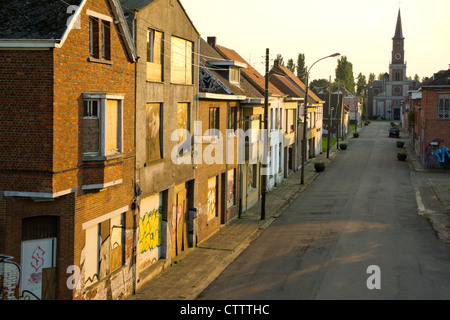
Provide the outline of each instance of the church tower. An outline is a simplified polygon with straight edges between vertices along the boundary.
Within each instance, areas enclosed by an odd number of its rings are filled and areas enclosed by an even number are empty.
[[[402,82],[406,81],[406,67],[404,46],[404,42],[405,38],[403,37],[401,15],[400,9],[399,8],[395,32],[395,34],[392,39],[393,43],[391,63],[389,68],[390,80],[392,84],[392,92],[389,93],[393,96],[403,96],[404,92],[401,81]]]

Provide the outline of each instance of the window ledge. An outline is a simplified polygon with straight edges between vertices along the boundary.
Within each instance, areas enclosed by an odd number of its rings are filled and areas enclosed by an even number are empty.
[[[113,62],[109,60],[99,59],[93,57],[89,57],[88,60],[90,62],[99,63],[103,64],[112,65],[113,63]]]
[[[106,161],[121,158],[123,158],[124,154],[122,153],[115,153],[117,154],[105,155],[107,156],[95,155],[83,155],[82,159],[83,163],[85,161]]]

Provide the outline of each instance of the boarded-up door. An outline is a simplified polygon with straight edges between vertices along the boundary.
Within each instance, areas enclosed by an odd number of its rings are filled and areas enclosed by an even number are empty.
[[[21,286],[20,288],[21,296],[39,299],[55,299],[55,291],[56,277],[55,273],[56,247],[56,238],[48,238],[44,239],[22,241],[21,268]]]
[[[173,235],[173,253],[175,257],[177,255],[187,248],[187,236],[186,213],[186,191],[185,184],[183,184],[175,187],[174,204],[174,213],[173,226],[174,230]]]

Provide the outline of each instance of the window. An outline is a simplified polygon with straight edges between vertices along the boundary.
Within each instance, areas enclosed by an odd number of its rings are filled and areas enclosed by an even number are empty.
[[[163,144],[162,123],[163,125],[162,116],[162,103],[148,103],[146,106],[146,153],[147,151],[146,161],[149,162],[157,160],[162,159],[163,153]]]
[[[180,38],[172,37],[171,40],[171,82],[177,84],[193,84],[193,46],[192,42],[181,39]]]
[[[209,108],[209,128],[210,130],[215,129],[219,130],[220,129],[219,125],[220,109],[216,107],[212,107],[214,108]],[[212,135],[212,132],[211,133]]]
[[[236,169],[230,169],[232,170],[228,170],[227,177],[227,210],[236,204],[236,187],[235,183],[236,179]]]
[[[163,82],[163,40],[163,33],[155,30],[149,30],[147,34],[147,80],[152,81]]]
[[[107,60],[111,60],[111,46],[110,31],[111,27],[110,22],[106,21],[102,21],[102,59]]]
[[[249,164],[247,168],[247,188],[249,189],[253,189],[257,187],[257,164]]]
[[[401,72],[397,71],[395,73],[395,81],[400,81],[400,73]]]
[[[228,120],[229,122],[227,130],[228,129],[232,129],[236,130],[238,127],[238,109],[234,107],[230,107],[228,110]]]
[[[188,140],[188,135],[190,128],[190,107],[189,103],[178,103],[177,110],[177,129],[182,130],[178,132],[179,136],[178,144],[184,142],[181,146],[179,152],[179,156],[184,156],[185,151],[189,152],[190,148],[188,147],[190,143]]]
[[[85,249],[86,259],[85,263],[86,281],[87,285],[89,285],[104,278],[119,268],[124,264],[124,239],[125,235],[124,231],[125,215],[126,214],[122,213],[86,228]]]
[[[99,58],[99,26],[98,19],[90,16],[89,21],[89,34],[90,38],[89,40],[90,56],[94,58]]]
[[[112,18],[106,15],[102,14],[89,10],[85,11],[89,17],[89,61],[104,63],[105,62],[110,64],[111,56],[111,38]]]
[[[446,119],[446,120],[450,119],[450,94],[446,95],[439,95],[438,115],[438,119]]]
[[[84,156],[101,156],[103,157],[122,153],[122,121],[123,95],[100,93],[83,93],[83,109],[83,150]]]
[[[230,68],[229,71],[229,81],[232,83],[239,83],[240,81],[240,70],[236,68]]]
[[[88,153],[95,154],[99,152],[100,148],[100,129],[99,108],[100,100],[84,100],[84,107],[83,130],[83,149],[84,153]]]
[[[218,199],[217,176],[213,177],[208,179],[208,184],[207,205],[207,218],[209,222],[211,220],[218,216],[218,205],[217,207]]]

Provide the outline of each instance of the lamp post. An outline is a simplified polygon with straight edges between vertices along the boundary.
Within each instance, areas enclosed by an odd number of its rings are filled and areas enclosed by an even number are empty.
[[[338,53],[333,54],[320,59],[313,63],[309,69],[307,69],[305,77],[306,77],[305,82],[305,90],[304,109],[303,134],[302,153],[302,157],[301,178],[301,184],[304,184],[304,169],[306,161],[305,162],[306,156],[306,145],[307,139],[306,135],[307,115],[308,93],[308,89],[309,73],[312,67],[318,62],[327,58],[336,57],[340,56],[342,54]]]

